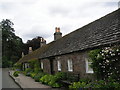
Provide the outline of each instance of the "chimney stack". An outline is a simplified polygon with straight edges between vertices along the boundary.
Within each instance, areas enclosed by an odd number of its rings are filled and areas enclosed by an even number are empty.
[[[32,51],[32,47],[29,47],[29,53],[33,52]]]
[[[58,39],[62,38],[62,32],[61,34],[60,29],[61,28],[57,27],[55,29],[54,37],[54,41],[56,41]]]
[[[41,48],[43,46],[46,45],[46,40],[43,39],[45,38],[41,38],[40,45]]]

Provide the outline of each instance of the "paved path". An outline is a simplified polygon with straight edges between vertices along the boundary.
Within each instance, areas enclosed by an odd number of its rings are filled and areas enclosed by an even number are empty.
[[[5,68],[0,71],[1,72],[2,70],[2,88],[20,88],[9,75],[8,73],[9,69],[5,69]]]
[[[20,75],[18,77],[14,77],[12,76],[15,80],[21,87],[22,88],[47,88],[47,89],[52,87],[45,85],[44,85],[39,82],[35,82],[34,79],[33,79],[30,77],[26,76],[22,74],[18,74]],[[13,75],[13,72],[15,71],[10,71],[10,74]]]

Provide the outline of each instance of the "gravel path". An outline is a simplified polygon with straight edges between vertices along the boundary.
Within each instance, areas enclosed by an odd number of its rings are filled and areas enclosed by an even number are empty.
[[[44,85],[39,82],[35,82],[34,79],[33,79],[30,77],[23,75],[24,74],[19,74],[19,76],[18,77],[14,77],[12,76],[19,85],[23,88],[52,88],[50,86]],[[10,71],[11,76],[12,75],[14,71]]]

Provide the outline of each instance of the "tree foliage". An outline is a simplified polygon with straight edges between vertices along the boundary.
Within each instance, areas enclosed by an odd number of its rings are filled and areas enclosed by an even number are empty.
[[[13,27],[14,24],[8,19],[4,20],[3,19],[0,23],[0,27],[2,30],[2,66],[4,67],[8,67],[16,62],[17,62],[17,61],[21,56],[22,49],[23,43],[21,38],[15,35],[15,31]]]

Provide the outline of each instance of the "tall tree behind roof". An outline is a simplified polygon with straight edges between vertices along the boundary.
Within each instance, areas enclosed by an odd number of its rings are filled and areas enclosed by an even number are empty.
[[[3,20],[5,19],[3,19],[0,23],[0,27],[2,30],[2,63],[3,67],[8,67],[18,61],[21,56],[22,49],[23,45],[22,39],[20,37],[16,36],[14,32],[15,32],[14,28],[13,27],[14,24],[8,19]]]

